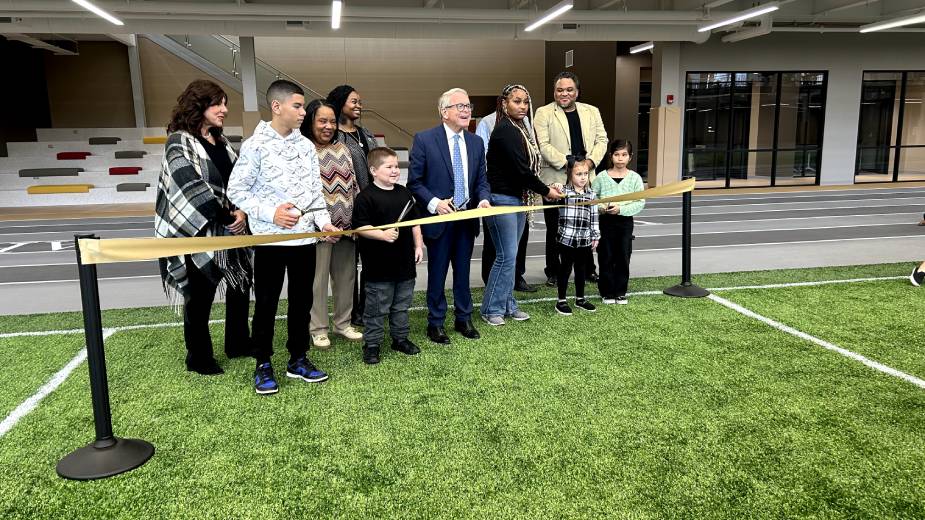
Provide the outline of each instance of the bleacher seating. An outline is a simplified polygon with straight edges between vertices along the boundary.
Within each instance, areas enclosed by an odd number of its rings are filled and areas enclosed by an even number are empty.
[[[110,204],[115,203],[153,203],[164,154],[165,130],[161,128],[102,128],[98,129],[37,129],[37,142],[7,142],[8,157],[0,157],[0,207]],[[225,127],[225,134],[235,149],[240,148],[242,127]],[[395,147],[403,170],[400,183],[407,179],[408,152],[406,148]],[[119,182],[125,179],[124,175],[131,175],[132,182]],[[379,143],[383,143],[382,136],[377,136]]]
[[[56,158],[59,160],[84,160],[88,156],[93,154],[90,152],[76,152],[73,151],[69,152],[61,152],[57,153]]]
[[[116,192],[127,192],[132,191],[137,192],[139,191],[143,192],[147,190],[151,185],[150,183],[132,182],[127,183],[121,183],[116,185]]]
[[[21,169],[18,173],[19,177],[31,178],[46,177],[77,176],[85,169],[81,168],[30,168],[28,169]]]
[[[59,184],[55,185],[35,185],[27,187],[27,193],[32,195],[39,194],[81,193],[87,193],[95,186],[92,184]]]
[[[120,150],[114,152],[114,159],[139,159],[144,157],[148,152],[141,150]]]
[[[141,171],[142,167],[132,166],[125,166],[123,167],[113,167],[109,168],[109,175],[137,175]]]
[[[119,143],[122,139],[118,137],[107,136],[109,137],[92,137],[88,139],[89,145],[114,145]]]

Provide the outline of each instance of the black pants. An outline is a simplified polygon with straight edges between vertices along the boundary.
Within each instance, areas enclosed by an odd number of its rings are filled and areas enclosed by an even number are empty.
[[[546,232],[546,242],[545,246],[546,264],[544,272],[548,278],[557,276],[559,270],[558,247],[557,239],[559,208],[547,208],[543,210]],[[592,273],[596,272],[596,268],[592,254],[588,254],[585,266],[586,273]],[[543,204],[546,206],[560,203],[557,201],[547,201],[544,199]]]
[[[309,319],[313,296],[313,280],[315,268],[315,244],[295,246],[259,246],[255,248],[254,267],[254,278],[255,306],[253,322],[253,333],[254,355],[258,364],[270,361],[273,353],[273,342],[275,319],[285,275],[288,273],[288,307],[287,322],[288,334],[286,343],[291,362],[305,355],[309,345]]]
[[[576,298],[580,299],[584,298],[584,286],[586,278],[587,257],[591,256],[591,247],[572,247],[563,245],[557,243],[558,257],[558,272],[557,276],[558,298],[561,301],[566,299],[569,278],[574,265],[575,276]]]
[[[217,286],[199,270],[187,254],[185,261],[189,285],[183,308],[184,328],[184,336],[187,352],[187,364],[191,366],[201,365],[214,360],[213,348],[209,326],[209,320]],[[249,294],[247,290],[237,290],[229,286],[226,290],[224,349],[228,357],[251,353],[248,316],[249,312]]]
[[[632,251],[632,241],[634,225],[633,218],[619,215],[605,215],[600,216],[601,238],[598,247],[600,270],[599,286],[601,297],[611,299],[621,296],[625,296],[628,288],[630,259]]]
[[[488,277],[496,256],[496,251],[483,218],[483,229],[482,234],[483,238],[482,261],[481,275],[483,283],[487,284]],[[527,247],[529,240],[529,225],[525,225],[518,247],[515,271],[515,285],[517,280],[524,277],[526,269],[525,264]]]

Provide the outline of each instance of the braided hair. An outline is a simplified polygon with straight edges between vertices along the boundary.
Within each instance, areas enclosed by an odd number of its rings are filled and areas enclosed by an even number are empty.
[[[510,84],[504,87],[499,97],[499,102],[496,114],[496,121],[500,122],[502,118],[506,118],[520,131],[523,141],[524,148],[527,153],[530,169],[534,175],[538,175],[541,165],[541,158],[536,139],[532,130],[527,127],[523,120],[515,121],[505,112],[503,102],[507,100],[515,90],[523,90],[529,100],[530,95],[526,87],[520,84]],[[530,108],[531,114],[530,113],[531,121],[533,118],[533,111],[531,102]]]

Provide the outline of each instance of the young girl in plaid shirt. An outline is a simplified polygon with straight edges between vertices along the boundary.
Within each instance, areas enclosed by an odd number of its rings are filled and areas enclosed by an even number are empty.
[[[576,306],[590,312],[595,311],[595,306],[584,298],[584,285],[586,274],[587,259],[596,248],[600,237],[597,208],[592,205],[576,205],[582,202],[594,200],[594,193],[590,186],[588,164],[584,160],[568,157],[567,170],[567,183],[564,187],[564,207],[559,208],[557,243],[559,258],[559,269],[557,274],[558,300],[555,308],[558,313],[564,315],[571,315],[572,311],[567,302],[566,292],[573,265],[575,270]]]

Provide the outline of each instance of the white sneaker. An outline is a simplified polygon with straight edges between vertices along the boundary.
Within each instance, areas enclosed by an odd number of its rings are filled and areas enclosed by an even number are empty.
[[[312,344],[316,347],[321,349],[325,349],[329,348],[331,344],[329,339],[326,334],[320,334],[316,335],[312,335]]]
[[[603,298],[602,301],[603,304],[608,305],[616,304],[617,303],[616,299],[610,298]]]
[[[616,303],[620,305],[624,305],[628,304],[628,301],[626,297],[624,296],[618,296],[616,299]]]
[[[509,317],[516,321],[525,321],[530,319],[529,314],[523,311],[518,309],[512,313],[505,317]]]
[[[358,341],[363,339],[363,334],[355,329],[351,326],[347,326],[344,330],[338,332],[338,334],[351,341]]]

